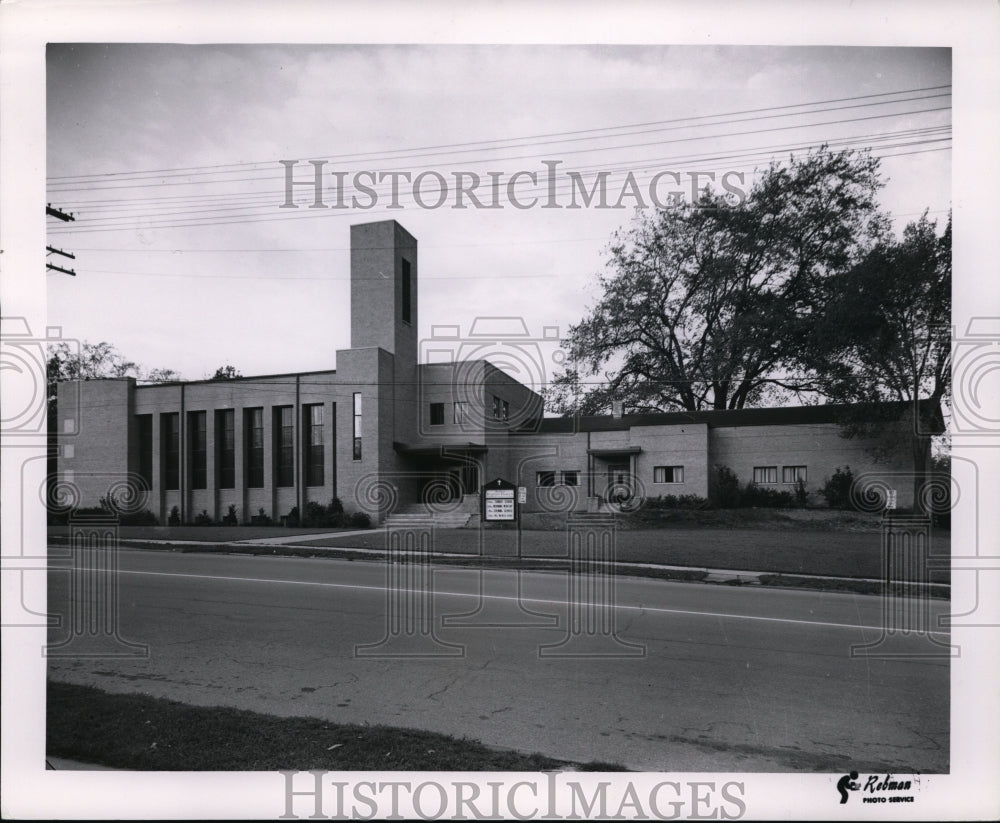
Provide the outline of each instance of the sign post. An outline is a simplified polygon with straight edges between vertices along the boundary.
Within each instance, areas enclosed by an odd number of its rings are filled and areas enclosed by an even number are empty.
[[[517,487],[509,482],[498,478],[483,486],[482,493],[482,517],[484,522],[515,522],[517,518],[517,503],[515,497]]]

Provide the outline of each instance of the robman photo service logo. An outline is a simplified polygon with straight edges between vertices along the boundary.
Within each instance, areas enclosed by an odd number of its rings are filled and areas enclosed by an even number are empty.
[[[899,778],[889,774],[868,776],[862,781],[857,771],[852,771],[840,778],[837,784],[841,804],[847,803],[851,792],[861,792],[861,803],[884,803],[913,802],[914,798],[911,792],[913,780]]]

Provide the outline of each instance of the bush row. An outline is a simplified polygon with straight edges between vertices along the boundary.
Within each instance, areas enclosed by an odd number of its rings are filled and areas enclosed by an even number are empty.
[[[339,498],[334,497],[326,506],[310,500],[306,505],[304,516],[300,517],[298,507],[293,507],[284,520],[288,527],[350,528],[366,529],[371,527],[371,516],[364,512],[346,512]],[[240,524],[236,506],[230,504],[227,514],[217,521],[205,509],[190,520],[189,524],[196,526],[236,526]],[[125,526],[159,526],[159,520],[151,511],[145,510],[118,515],[118,524]],[[93,515],[113,513],[113,509],[106,499],[101,498],[100,507],[84,507],[73,510],[73,515]],[[65,526],[69,524],[70,512],[56,512],[50,511],[47,516],[48,526]],[[250,525],[273,526],[275,521],[260,507],[257,514],[249,516]],[[179,507],[173,506],[169,514],[166,526],[181,526]]]

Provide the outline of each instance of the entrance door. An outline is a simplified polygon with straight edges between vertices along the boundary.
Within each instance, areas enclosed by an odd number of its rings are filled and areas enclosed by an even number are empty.
[[[460,487],[461,493],[467,495],[479,493],[479,474],[477,465],[465,465],[459,471]]]
[[[631,497],[632,489],[630,464],[626,463],[609,464],[608,471],[608,480],[606,492],[606,499],[610,502],[627,502]]]

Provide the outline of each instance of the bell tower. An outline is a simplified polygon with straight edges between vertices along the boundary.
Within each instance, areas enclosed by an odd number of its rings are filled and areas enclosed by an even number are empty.
[[[351,349],[379,347],[393,354],[399,364],[415,365],[417,360],[418,278],[417,240],[394,219],[351,226]]]

